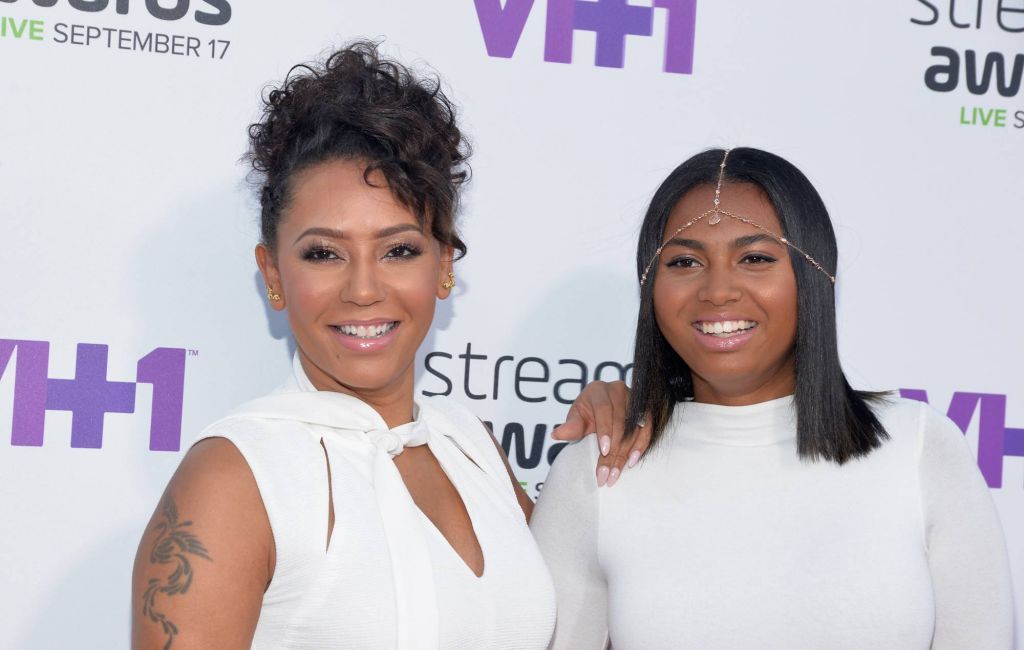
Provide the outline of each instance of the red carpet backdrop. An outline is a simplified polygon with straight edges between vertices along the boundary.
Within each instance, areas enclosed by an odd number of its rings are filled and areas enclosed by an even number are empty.
[[[357,37],[383,38],[388,53],[443,75],[476,149],[460,226],[471,251],[456,267],[459,288],[440,310],[419,359],[419,395],[453,397],[491,423],[531,497],[538,494],[557,446],[548,437],[585,381],[628,378],[637,291],[633,258],[639,221],[653,190],[672,167],[704,147],[749,145],[777,152],[805,170],[830,207],[840,244],[838,292],[841,348],[850,378],[858,387],[898,390],[948,413],[966,433],[1001,514],[1013,564],[1020,640],[1024,605],[1024,310],[1021,299],[1024,186],[1024,1],[871,0],[864,2],[689,0],[313,0],[297,3],[227,0],[1,0],[0,5],[0,303],[0,646],[11,649],[127,647],[131,563],[143,527],[171,473],[200,428],[230,407],[273,388],[288,371],[291,348],[284,319],[268,310],[252,256],[258,210],[245,176],[246,126],[257,118],[260,91],[295,65]]]

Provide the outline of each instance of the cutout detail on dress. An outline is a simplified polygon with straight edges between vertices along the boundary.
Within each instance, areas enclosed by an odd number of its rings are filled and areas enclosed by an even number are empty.
[[[323,439],[321,437],[320,444],[324,453],[327,474],[328,492],[328,522],[326,538],[325,553],[329,550],[335,519],[333,499],[333,491],[331,469],[330,459]]]
[[[486,473],[483,469],[465,450],[452,436],[446,434],[445,437],[452,442],[453,445],[475,466],[482,472]]]

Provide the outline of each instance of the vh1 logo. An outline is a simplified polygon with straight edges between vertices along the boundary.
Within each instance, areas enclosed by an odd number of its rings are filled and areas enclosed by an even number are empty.
[[[100,448],[102,444],[104,417],[106,413],[133,413],[135,409],[136,385],[141,382],[153,386],[149,449],[156,451],[176,451],[180,449],[186,352],[196,354],[181,348],[157,348],[137,361],[135,382],[107,380],[108,346],[79,343],[77,349],[75,376],[71,379],[48,377],[49,343],[44,341],[12,340],[0,339],[0,379],[5,374],[13,354],[17,351],[14,374],[13,412],[11,418],[11,444],[15,446],[43,446],[45,411],[68,411],[72,413],[71,448]]]
[[[667,15],[663,68],[665,72],[692,74],[696,21],[696,0],[649,0],[649,5],[635,5],[626,0],[547,0],[544,57],[545,62],[572,63],[573,38],[575,31],[587,31],[596,33],[595,66],[623,68],[626,36],[652,37],[655,9],[664,9]],[[481,0],[474,1],[488,54],[493,57],[509,58],[513,56],[534,5],[534,0],[503,0]]]
[[[964,392],[954,393],[947,411],[947,415],[965,435],[974,416],[978,412],[978,464],[982,474],[990,488],[1001,488],[1003,476],[1003,459],[1007,456],[1024,457],[1024,429],[1006,427],[1006,407],[1007,399],[1006,395]],[[900,396],[928,403],[927,391],[918,389],[900,389]]]

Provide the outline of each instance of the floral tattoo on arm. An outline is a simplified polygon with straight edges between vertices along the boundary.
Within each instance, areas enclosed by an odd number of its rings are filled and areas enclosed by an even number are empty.
[[[194,575],[191,560],[194,555],[212,562],[207,550],[201,541],[192,533],[186,530],[193,525],[191,520],[179,522],[177,508],[172,498],[166,497],[163,504],[162,518],[154,528],[157,536],[150,554],[150,564],[170,565],[171,571],[164,579],[151,578],[143,596],[143,615],[162,626],[163,631],[167,636],[167,641],[163,648],[169,650],[180,629],[162,613],[156,609],[157,595],[162,594],[169,597],[187,593],[192,583]]]

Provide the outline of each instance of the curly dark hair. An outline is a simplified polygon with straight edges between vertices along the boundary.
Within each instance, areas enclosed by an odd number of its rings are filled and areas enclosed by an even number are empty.
[[[379,170],[395,198],[414,213],[422,228],[428,228],[440,244],[452,247],[460,258],[467,251],[454,226],[460,188],[468,179],[470,146],[456,124],[456,108],[442,91],[440,78],[420,78],[405,65],[382,56],[375,41],[357,41],[331,54],[323,63],[300,64],[291,69],[280,87],[272,87],[263,96],[263,113],[259,122],[249,125],[250,148],[247,157],[257,175],[260,188],[262,242],[274,251],[278,226],[291,198],[293,175],[321,162],[338,159],[355,159],[367,161],[364,178],[370,185],[370,175]]]

